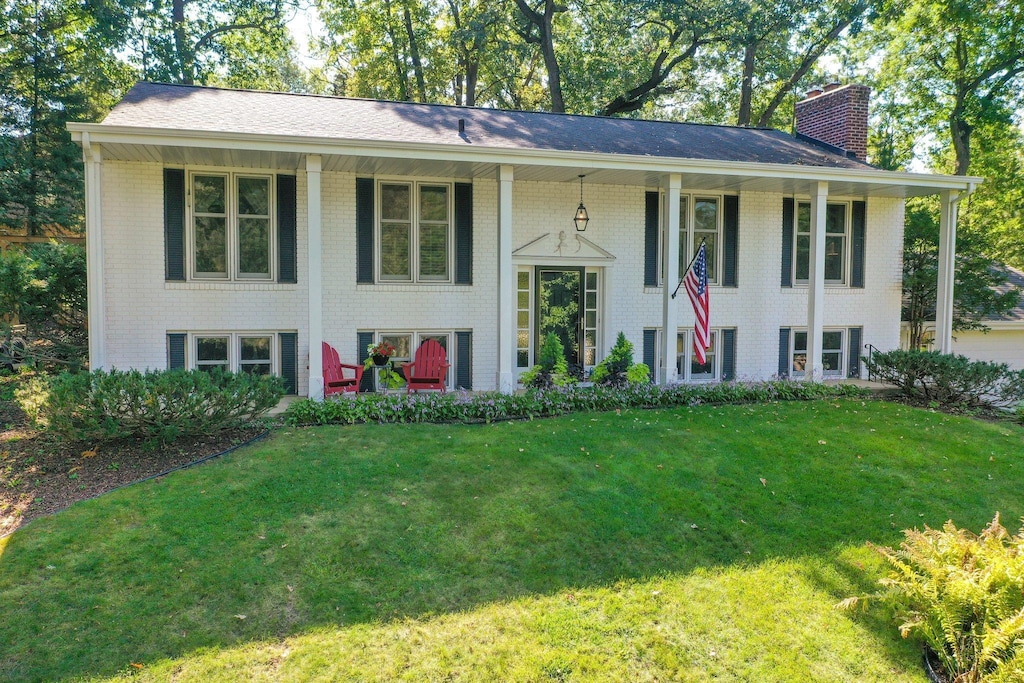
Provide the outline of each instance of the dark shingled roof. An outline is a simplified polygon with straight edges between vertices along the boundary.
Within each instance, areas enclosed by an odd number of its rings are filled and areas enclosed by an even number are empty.
[[[475,148],[568,151],[686,159],[747,162],[870,170],[867,164],[838,154],[833,148],[798,139],[779,130],[516,111],[200,87],[139,82],[104,119],[104,125],[191,130],[213,133],[265,134],[345,140],[442,144]],[[459,134],[458,119],[465,121],[465,133]]]
[[[987,321],[1024,322],[1024,272],[1009,266],[1003,265],[1001,269],[1006,277],[1007,281],[1002,285],[996,288],[996,292],[1003,293],[1007,292],[1014,288],[1018,289],[1021,293],[1021,297],[1016,308],[1012,309],[1007,313],[1003,315],[994,315],[985,317]]]

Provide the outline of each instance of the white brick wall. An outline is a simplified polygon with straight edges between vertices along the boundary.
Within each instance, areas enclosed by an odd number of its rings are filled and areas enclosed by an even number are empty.
[[[305,174],[298,172],[298,285],[257,285],[164,283],[162,168],[157,164],[103,162],[103,213],[106,268],[106,336],[108,363],[116,367],[165,368],[167,330],[298,330],[300,392],[305,393],[308,340]],[[324,337],[350,363],[357,358],[356,331],[378,329],[471,329],[473,333],[473,374],[475,389],[494,389],[497,371],[497,182],[494,176],[474,178],[473,285],[356,285],[355,176],[347,173],[322,173],[324,269]],[[750,192],[740,194],[739,288],[711,288],[712,327],[737,327],[737,377],[766,379],[778,370],[778,327],[805,327],[807,287],[781,288],[780,283],[782,195]],[[600,327],[608,332],[600,342],[602,356],[621,329],[640,351],[644,327],[660,327],[662,288],[644,288],[644,187],[586,184],[585,200],[591,219],[585,237],[617,257],[605,270],[607,298]],[[898,199],[868,199],[864,289],[826,288],[825,326],[864,327],[863,342],[885,349],[898,347],[903,206]],[[515,182],[513,188],[513,248],[517,248],[548,232],[573,231],[571,219],[579,199],[579,185],[572,183]],[[693,316],[686,296],[677,297],[680,327],[692,326]]]

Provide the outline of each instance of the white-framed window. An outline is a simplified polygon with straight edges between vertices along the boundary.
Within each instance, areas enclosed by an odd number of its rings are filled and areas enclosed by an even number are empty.
[[[426,330],[422,331],[404,330],[385,330],[374,332],[374,342],[389,342],[395,349],[395,353],[391,359],[393,366],[397,369],[400,364],[414,360],[416,351],[425,341],[431,340],[437,341],[445,351],[447,361],[450,365],[447,373],[446,386],[454,389],[456,373],[455,334],[453,330]]]
[[[822,346],[822,355],[823,377],[828,378],[845,378],[847,330],[843,328],[827,328],[823,331]],[[793,329],[790,338],[790,361],[791,375],[795,377],[802,377],[805,373],[807,362],[807,338],[808,334],[806,329]]]
[[[516,365],[518,370],[522,371],[530,368],[533,355],[533,310],[532,283],[534,268],[522,268],[517,271],[517,357]]]
[[[454,194],[452,183],[417,181],[379,180],[378,184],[377,231],[377,251],[379,280],[383,282],[450,282],[452,278]]]
[[[279,356],[276,352],[277,333],[257,331],[249,332],[225,332],[212,331],[189,333],[189,368],[212,371],[216,368],[226,371],[265,375],[280,374],[275,359]]]
[[[692,328],[680,328],[677,332],[676,357],[677,381],[682,382],[713,382],[722,380],[722,354],[720,350],[721,334],[722,328],[715,328],[710,331],[710,346],[705,353],[705,363],[699,363],[692,346],[693,332]],[[652,376],[656,376],[660,366],[661,352],[661,330],[657,329],[655,337],[655,367],[651,368]]]
[[[274,181],[273,175],[256,173],[194,170],[188,174],[188,234],[190,274],[193,279],[242,280],[273,281],[275,260]]]
[[[826,283],[836,285],[845,284],[849,281],[848,272],[850,262],[849,251],[851,242],[850,235],[852,204],[848,202],[827,202],[826,207],[824,274]],[[810,225],[810,202],[796,202],[796,221],[793,249],[793,277],[795,283],[804,284],[809,282],[810,243],[811,238]]]
[[[683,278],[703,239],[705,243],[709,284],[716,285],[720,283],[722,252],[721,248],[724,220],[723,195],[700,193],[684,193],[680,195],[679,238],[679,260],[677,281]],[[659,256],[661,279],[664,284],[664,266],[662,256],[667,238],[662,229]]]

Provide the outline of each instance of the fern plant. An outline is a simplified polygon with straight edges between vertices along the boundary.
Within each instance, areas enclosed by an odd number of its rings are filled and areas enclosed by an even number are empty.
[[[894,610],[902,637],[918,636],[936,656],[950,681],[956,683],[977,683],[983,681],[1024,680],[1024,529],[1012,536],[1000,523],[998,514],[979,536],[958,528],[950,521],[941,529],[905,530],[905,539],[898,549],[873,546],[885,559],[890,567],[889,575],[880,581],[884,589],[875,596]],[[871,598],[851,598],[840,603],[840,607],[852,607]]]

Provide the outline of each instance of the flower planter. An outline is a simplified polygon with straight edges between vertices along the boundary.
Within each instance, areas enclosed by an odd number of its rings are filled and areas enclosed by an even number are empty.
[[[372,354],[371,358],[374,365],[379,367],[387,365],[389,357],[384,355]]]

